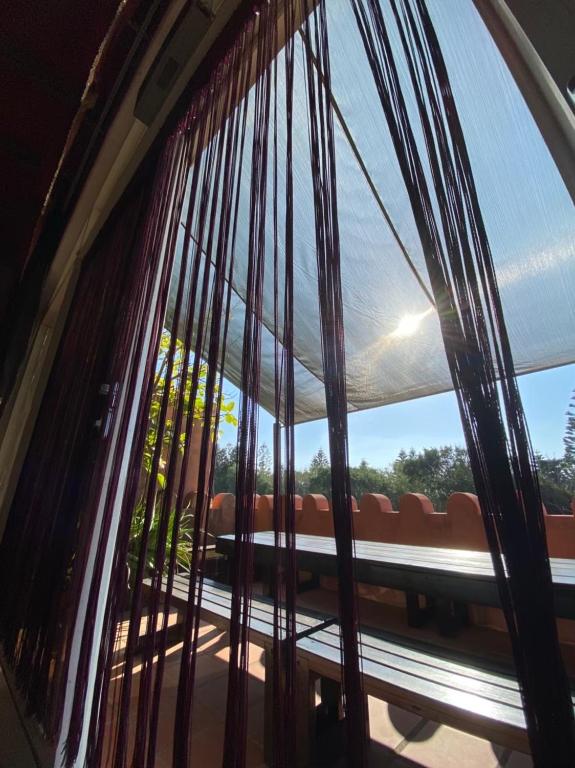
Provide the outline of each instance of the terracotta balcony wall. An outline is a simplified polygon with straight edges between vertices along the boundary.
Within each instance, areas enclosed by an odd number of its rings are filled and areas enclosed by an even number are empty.
[[[273,502],[274,498],[272,494],[260,496],[256,510],[256,514],[254,531],[262,531],[273,530]],[[302,515],[303,517],[303,501],[301,496],[295,495],[295,518],[296,531],[300,530]],[[283,526],[283,516],[285,504],[285,496],[282,496],[282,528]]]
[[[254,521],[254,531],[258,531],[273,530],[273,495],[261,495],[259,498]]]
[[[398,543],[406,545],[446,547],[449,540],[449,530],[447,514],[435,510],[433,504],[425,495],[416,493],[407,493],[402,496],[399,501],[400,522]]]
[[[399,542],[400,516],[399,511],[393,510],[391,500],[383,494],[367,493],[361,497],[358,514],[354,519],[354,531],[356,539],[361,540],[395,543]]]
[[[211,506],[208,527],[209,532],[216,536],[228,534],[234,532],[235,522],[235,498],[234,494],[228,493],[219,493],[213,498]]]
[[[216,536],[234,533],[235,529],[236,503],[235,495],[231,493],[219,493],[213,498],[210,510],[210,518],[208,526],[209,532]],[[260,496],[255,494],[255,505],[254,520],[257,521],[257,512]]]
[[[552,557],[567,558],[575,558],[575,500],[571,501],[571,515],[559,515],[545,514],[545,525],[549,552]]]
[[[400,497],[399,510],[393,510],[391,500],[383,494],[367,493],[362,496],[359,506],[352,496],[355,539],[418,546],[430,546],[481,551],[489,551],[477,495],[455,491],[448,499],[445,512],[435,510],[431,501],[424,494],[408,493]],[[303,534],[333,536],[334,532],[330,501],[323,494],[308,494],[304,497],[296,496],[296,531]],[[544,512],[549,552],[552,557],[575,558],[575,500],[570,515],[553,515]],[[233,532],[235,517],[235,498],[233,494],[219,493],[212,500],[210,530],[216,535]],[[256,496],[255,531],[271,530],[273,518],[273,495]]]
[[[466,549],[485,551],[489,550],[477,495],[466,493],[454,493],[449,498],[447,506],[447,515],[449,519],[450,533],[450,540],[445,546]],[[567,558],[575,558],[575,502],[571,502],[572,511],[571,515],[560,515],[548,514],[544,506],[544,516],[548,547],[550,557]]]
[[[331,502],[323,494],[308,494],[303,497],[303,508],[301,520],[301,524],[297,531],[304,534],[311,535],[334,536],[333,518],[331,508]],[[359,509],[356,498],[352,495],[351,499],[353,512],[359,515]],[[359,538],[356,532],[356,538]]]
[[[300,526],[297,530],[299,533],[311,535],[333,536],[334,532],[332,515],[327,498],[321,494],[308,494],[303,497],[303,504],[301,521]]]
[[[459,549],[465,549],[479,551],[485,551],[489,550],[479,503],[477,496],[470,493],[456,492],[449,496],[446,509],[449,537],[444,546]]]

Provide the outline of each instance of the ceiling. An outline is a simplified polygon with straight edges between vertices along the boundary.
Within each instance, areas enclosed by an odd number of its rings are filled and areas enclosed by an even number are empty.
[[[79,108],[92,63],[119,6],[119,0],[59,0],[42,4],[31,0],[12,0],[0,15],[0,91],[4,105],[0,122],[0,207],[2,213],[3,258],[1,262],[0,283],[6,291],[15,281],[26,259],[34,228],[54,175],[74,117]]]

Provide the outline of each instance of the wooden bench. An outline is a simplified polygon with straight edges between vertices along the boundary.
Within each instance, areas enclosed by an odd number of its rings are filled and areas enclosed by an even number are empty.
[[[264,723],[264,750],[267,763],[271,764],[270,759],[272,748],[272,726],[270,718],[273,708],[271,683],[273,676],[271,671],[274,628],[274,605],[271,599],[253,595],[250,607],[250,642],[263,648],[266,672],[265,696],[266,700]],[[202,592],[200,617],[223,631],[228,631],[231,615],[231,604],[232,592],[229,586],[204,578]],[[308,763],[313,734],[309,727],[315,716],[315,705],[312,711],[300,701],[296,711],[298,719],[296,730],[303,735],[298,747],[298,765],[303,766]],[[296,613],[296,630],[298,637],[302,638],[310,633],[337,621],[334,616],[307,609]],[[170,605],[179,613],[178,624],[179,628],[188,605],[189,579],[184,575],[175,575]],[[302,684],[297,686],[299,694],[306,691],[308,670],[306,666],[303,672]],[[330,692],[329,686],[324,686],[323,695],[328,696]],[[149,580],[145,580],[145,585],[149,586]]]
[[[225,631],[229,628],[231,612],[231,600],[232,592],[229,586],[204,578],[200,614],[202,619]],[[264,648],[272,645],[273,640],[274,610],[273,602],[269,599],[253,595],[250,610],[250,641]],[[336,621],[333,617],[323,613],[313,611],[299,611],[296,616],[296,630],[298,634],[308,631],[312,628],[319,627],[329,621]],[[171,606],[181,614],[187,609],[189,584],[188,579],[185,575],[175,575],[171,602]]]
[[[365,693],[432,720],[446,724],[509,748],[528,752],[528,741],[517,681],[509,668],[394,634],[370,630],[361,633],[361,652]],[[316,733],[316,682],[321,681],[322,707],[334,709],[334,685],[338,692],[340,681],[340,637],[337,619],[326,614],[307,610],[298,612],[296,617],[298,656],[297,660],[298,766],[307,765],[313,752]],[[266,700],[264,730],[266,753],[270,756],[272,699],[271,680],[273,625],[273,601],[254,595],[250,612],[250,641],[264,648],[266,668]],[[231,588],[205,578],[202,595],[201,618],[224,630],[228,630],[231,610]],[[182,612],[187,608],[188,582],[185,576],[176,576],[171,605]]]
[[[361,633],[361,654],[365,694],[378,698],[421,716],[453,727],[512,749],[524,752],[529,751],[525,720],[517,680],[510,668],[499,664],[392,634],[370,630]],[[314,690],[317,677],[326,677],[339,682],[341,673],[339,626],[335,625],[317,631],[298,642],[299,681],[310,691]],[[313,739],[314,725],[312,717],[309,727]]]

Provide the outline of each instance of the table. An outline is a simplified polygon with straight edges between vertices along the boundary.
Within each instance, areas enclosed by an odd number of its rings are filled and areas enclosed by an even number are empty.
[[[406,593],[410,623],[424,623],[425,611],[419,608],[417,595],[426,595],[431,601],[449,601],[451,614],[456,622],[462,606],[477,604],[501,608],[490,553],[442,548],[414,546],[365,541],[355,541],[355,567],[357,582],[400,590]],[[297,569],[309,571],[316,575],[337,576],[335,539],[327,537],[298,534],[296,538]],[[551,565],[554,587],[556,616],[575,620],[575,560],[552,558]],[[274,562],[274,532],[267,531],[254,533],[254,557],[256,566],[272,567]],[[217,538],[216,551],[232,557],[235,545],[234,535],[224,535]]]

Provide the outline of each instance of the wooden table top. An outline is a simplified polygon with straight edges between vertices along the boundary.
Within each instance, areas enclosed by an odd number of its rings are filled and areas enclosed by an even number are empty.
[[[476,551],[404,545],[356,540],[355,545],[355,563],[356,577],[359,582],[453,599],[498,607],[499,599],[490,553]],[[299,568],[324,575],[337,576],[337,566],[335,540],[331,537],[297,534],[296,539],[297,560]],[[575,560],[551,558],[557,616],[575,618]],[[254,556],[258,564],[271,565],[273,561],[274,535],[272,531],[254,533]],[[224,554],[234,554],[234,535],[218,536],[216,550]]]

